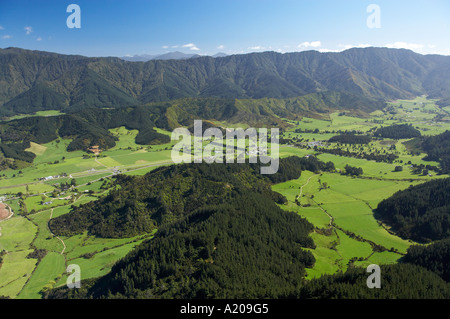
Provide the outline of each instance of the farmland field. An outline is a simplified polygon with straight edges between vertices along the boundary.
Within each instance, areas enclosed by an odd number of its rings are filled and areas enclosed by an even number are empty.
[[[388,198],[396,192],[435,178],[445,178],[449,175],[418,175],[411,170],[412,165],[439,165],[438,163],[423,160],[426,154],[411,154],[403,144],[407,140],[383,140],[373,141],[367,145],[333,145],[354,152],[377,152],[381,154],[393,153],[398,157],[393,163],[389,163],[331,154],[310,145],[321,145],[329,148],[328,138],[342,132],[355,132],[364,133],[375,127],[379,127],[381,122],[388,125],[406,122],[410,122],[425,135],[433,135],[441,133],[450,127],[448,123],[432,124],[433,118],[441,112],[432,100],[421,97],[411,101],[401,100],[389,104],[396,110],[389,113],[378,111],[373,113],[371,119],[363,119],[339,115],[335,113],[330,114],[328,119],[311,119],[305,118],[301,121],[295,122],[295,126],[284,133],[284,137],[300,141],[300,146],[286,145],[280,146],[280,157],[297,156],[303,157],[313,155],[324,162],[333,162],[338,173],[323,173],[319,175],[304,171],[299,179],[272,186],[274,190],[286,196],[288,202],[280,207],[286,210],[293,211],[306,218],[316,227],[316,231],[311,235],[317,247],[311,250],[316,259],[316,264],[312,269],[308,269],[308,278],[315,278],[324,273],[333,273],[346,270],[350,263],[359,266],[366,266],[373,263],[378,264],[396,263],[409,246],[417,243],[402,239],[391,232],[385,225],[381,225],[373,216],[373,211],[381,200]],[[364,174],[357,178],[338,174],[344,171],[346,165],[362,168]],[[399,165],[405,167],[400,171],[396,171],[395,167]],[[323,229],[331,229],[331,233],[324,234]],[[374,245],[381,246],[383,251],[376,250]],[[322,144],[313,144],[320,140]]]
[[[154,146],[148,150],[133,142],[138,131],[128,131],[124,127],[113,131],[120,139],[115,148],[104,152],[102,156],[83,159],[84,151],[68,152],[64,150],[71,141],[62,139],[42,145],[32,143],[28,150],[37,155],[33,166],[23,168],[19,174],[13,171],[6,171],[0,185],[0,193],[15,199],[7,200],[16,215],[11,219],[0,223],[0,251],[4,250],[8,252],[3,258],[3,262],[0,268],[0,295],[24,299],[41,298],[40,291],[64,284],[68,276],[65,272],[67,265],[75,263],[83,267],[82,278],[91,278],[106,274],[117,260],[123,257],[137,245],[150,236],[119,239],[105,239],[92,237],[85,235],[61,238],[55,237],[48,228],[48,220],[70,212],[70,205],[79,205],[96,199],[108,190],[102,188],[104,180],[114,175],[113,169],[123,170],[127,174],[143,174],[169,162],[172,143]],[[47,250],[47,255],[40,261],[26,257],[32,252],[31,245],[37,249]],[[76,189],[54,192],[61,183],[69,183],[76,178]],[[46,181],[39,181],[38,178],[56,175],[67,172],[67,177],[52,178]],[[18,198],[11,194],[20,193],[25,194]],[[90,258],[82,257],[87,254],[92,254]],[[26,218],[19,216],[28,213]],[[85,195],[84,192],[93,192]]]

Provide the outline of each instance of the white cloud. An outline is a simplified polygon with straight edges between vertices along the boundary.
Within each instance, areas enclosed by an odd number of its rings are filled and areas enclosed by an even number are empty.
[[[5,28],[4,27],[0,25],[0,30],[4,30]]]
[[[200,50],[196,45],[192,43],[188,43],[188,44],[183,45],[183,47],[188,48],[191,50],[198,51]]]
[[[328,49],[325,48],[317,50],[321,53],[331,53],[329,52],[333,53],[340,52],[343,50]]]
[[[26,35],[29,35],[32,31],[33,33],[33,31],[31,26],[28,26],[24,27],[24,28],[26,32]]]
[[[225,48],[225,46],[224,45],[220,45],[216,48],[221,50]]]
[[[40,41],[43,39],[40,37],[39,37],[35,40]]]
[[[393,43],[384,45],[388,48],[405,49],[407,49],[415,51],[422,51],[425,46],[422,44],[411,43],[403,42],[397,42]]]
[[[342,44],[337,45],[341,48],[343,49],[341,50],[346,50],[352,48],[362,48],[373,47],[373,45],[369,44],[360,44],[354,45]]]
[[[171,48],[178,48],[180,46],[176,45],[172,45],[174,46],[171,46]]]
[[[313,41],[311,42],[304,42],[298,45],[299,48],[316,48],[321,47],[321,41]]]
[[[2,39],[9,39],[13,37],[10,35],[4,35],[3,37],[2,35]]]
[[[265,48],[261,46],[251,46],[253,47],[249,47],[248,49],[253,50],[262,50]]]
[[[163,49],[167,49],[170,48],[166,45],[162,46]]]

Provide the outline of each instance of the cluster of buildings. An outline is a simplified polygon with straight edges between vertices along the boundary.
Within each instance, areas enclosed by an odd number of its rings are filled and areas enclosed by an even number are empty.
[[[46,181],[55,179],[65,177],[67,177],[67,174],[65,173],[60,174],[62,175],[56,175],[52,176],[42,177],[38,178],[39,181]]]

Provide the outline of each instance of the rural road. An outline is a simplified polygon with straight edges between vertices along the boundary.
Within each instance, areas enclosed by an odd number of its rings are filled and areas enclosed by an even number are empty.
[[[55,237],[60,240],[63,245],[63,250],[60,252],[61,256],[64,252],[66,248],[66,246],[63,240],[57,236],[53,234],[51,230],[50,229],[49,224],[48,222],[47,226],[50,233]],[[51,209],[51,213],[49,218],[49,222],[52,218],[53,212],[53,209]]]
[[[299,195],[298,195],[296,199],[299,201],[300,201],[302,194],[303,187],[305,187],[309,183],[311,178],[317,175],[317,174],[310,176],[305,184],[301,186]]]
[[[309,183],[312,177],[316,176],[317,174],[310,176],[304,185],[301,186],[299,195],[298,195],[296,199],[299,201],[300,201],[302,194],[303,187],[307,186]],[[329,226],[332,226],[333,218],[330,214],[317,203],[316,203],[318,206],[329,218],[330,219]]]
[[[332,226],[332,223],[334,219],[329,213],[328,215],[328,212],[319,205],[318,205],[321,210],[329,217],[330,221],[329,226]]]
[[[97,155],[95,158],[95,162],[100,165],[105,167],[107,168],[109,167],[99,161],[98,160]]]

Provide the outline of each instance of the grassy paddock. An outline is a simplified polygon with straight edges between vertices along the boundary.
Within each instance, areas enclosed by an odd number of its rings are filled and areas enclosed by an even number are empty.
[[[54,286],[56,282],[58,275],[62,275],[65,270],[65,263],[64,256],[60,254],[53,252],[49,252],[41,261],[34,272],[30,279],[24,288],[20,293],[17,298],[20,299],[40,299],[41,297],[40,293],[45,286],[49,287],[49,288]]]

